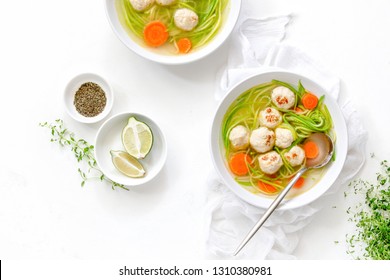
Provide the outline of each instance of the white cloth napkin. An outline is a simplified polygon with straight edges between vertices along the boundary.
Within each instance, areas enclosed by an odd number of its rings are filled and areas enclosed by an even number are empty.
[[[216,99],[220,100],[231,86],[252,74],[275,68],[287,70],[301,74],[310,78],[318,83],[333,97],[338,101],[339,93],[339,79],[326,70],[317,62],[296,47],[283,42],[286,32],[286,28],[291,19],[291,15],[260,19],[256,19],[251,16],[250,2],[244,0],[243,8],[238,25],[234,31],[232,43],[229,53],[229,58],[227,63],[220,73],[220,83],[216,92]],[[314,214],[324,206],[324,197],[334,194],[359,171],[365,160],[365,146],[367,134],[350,102],[343,104],[339,103],[347,122],[349,141],[349,147],[346,163],[338,179],[328,192],[319,199],[308,205],[297,209],[275,212],[236,259],[295,259],[292,254],[298,243],[301,229],[309,223]],[[236,196],[223,184],[213,170],[208,181],[207,224],[207,237],[206,246],[209,252],[215,257],[223,259],[231,259],[234,251],[247,233],[263,214],[264,210],[248,204]]]

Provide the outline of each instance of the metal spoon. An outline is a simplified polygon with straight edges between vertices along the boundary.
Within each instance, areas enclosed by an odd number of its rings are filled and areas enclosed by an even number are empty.
[[[275,199],[261,218],[250,231],[245,238],[241,243],[234,253],[235,257],[257,232],[274,211],[294,185],[304,172],[305,173],[308,169],[315,168],[320,168],[324,166],[329,162],[332,157],[334,150],[334,146],[332,141],[329,136],[323,133],[313,133],[307,138],[305,142],[312,141],[316,143],[319,148],[319,154],[313,159],[307,159],[305,167],[300,170],[283,190]]]

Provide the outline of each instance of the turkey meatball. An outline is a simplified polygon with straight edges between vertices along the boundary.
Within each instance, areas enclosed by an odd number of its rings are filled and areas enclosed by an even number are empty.
[[[273,108],[269,107],[267,107],[259,113],[259,121],[261,125],[272,129],[279,125],[282,121],[282,117],[281,113],[277,110]]]
[[[293,166],[298,166],[302,164],[305,158],[305,154],[304,150],[300,147],[298,146],[294,146],[288,152],[284,154],[285,159]]]
[[[278,108],[285,109],[289,109],[293,107],[295,103],[295,94],[288,88],[283,86],[279,86],[272,90],[271,98],[273,102]]]
[[[238,125],[231,130],[229,135],[229,139],[232,147],[236,150],[243,149],[247,148],[249,145],[249,141],[250,133],[249,129],[242,125]]]
[[[198,15],[193,11],[189,9],[185,8],[181,8],[181,9],[176,10],[174,14],[174,22],[177,27],[185,31],[189,31],[193,30],[198,23]]]
[[[253,149],[260,153],[262,153],[270,151],[273,147],[275,143],[275,133],[271,130],[265,127],[260,127],[260,128],[253,130],[250,137],[250,144]]]
[[[276,128],[275,133],[276,138],[275,145],[280,148],[286,148],[290,146],[294,140],[293,134],[292,133],[289,129],[281,128]]]
[[[281,167],[283,164],[283,162],[281,157],[276,151],[272,151],[262,155],[258,158],[260,168],[264,173],[269,174],[273,174],[277,172]]]
[[[143,11],[150,7],[154,2],[154,0],[130,0],[130,2],[133,8],[138,11]]]

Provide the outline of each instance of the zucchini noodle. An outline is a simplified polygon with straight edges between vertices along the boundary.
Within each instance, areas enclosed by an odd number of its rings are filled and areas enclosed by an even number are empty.
[[[316,132],[326,132],[330,130],[333,126],[331,117],[327,107],[323,105],[324,96],[322,96],[319,101],[317,108],[309,112],[305,115],[299,115],[293,112],[286,112],[283,116],[283,121],[289,124],[295,128],[298,137],[303,138],[307,138],[311,133]]]
[[[158,20],[164,23],[167,27],[169,35],[168,43],[176,44],[177,41],[182,38],[188,38],[192,43],[192,49],[199,48],[210,42],[214,37],[222,25],[223,21],[223,16],[230,0],[204,0],[200,1],[194,0],[178,0],[168,6],[161,6],[157,4],[154,4],[149,8],[141,12],[134,9],[129,0],[116,0],[119,1],[118,12],[124,20],[124,23],[135,36],[143,40],[143,36],[144,27],[150,22]],[[195,12],[198,16],[198,24],[192,31],[185,31],[177,28],[174,22],[174,14],[176,10],[181,8],[187,8]]]
[[[234,175],[237,182],[251,192],[256,193],[270,194],[259,188],[259,182],[265,183],[276,189],[275,194],[279,193],[289,181],[305,164],[305,159],[300,166],[292,166],[284,155],[294,146],[302,144],[304,140],[314,132],[320,132],[328,134],[334,139],[333,124],[330,114],[324,102],[324,96],[320,96],[317,107],[311,110],[305,109],[301,102],[301,98],[307,91],[299,81],[297,88],[289,84],[281,81],[273,80],[274,81],[258,85],[246,91],[235,100],[228,109],[224,117],[222,128],[222,138],[225,150],[225,156],[227,163],[234,154],[243,152],[250,156],[251,160],[247,165],[249,171],[247,175],[243,176],[238,176]],[[257,152],[249,146],[247,149],[237,151],[232,148],[229,138],[230,133],[232,129],[239,125],[243,125],[250,131],[252,131],[260,126],[258,121],[260,111],[264,110],[267,107],[273,107],[279,111],[282,115],[282,123],[277,127],[287,129],[292,133],[293,141],[291,145],[284,149],[273,146],[273,151],[277,152],[281,157],[283,164],[281,168],[275,174],[271,175],[264,173],[260,168],[258,158],[263,155]],[[292,109],[281,109],[274,106],[271,97],[272,90],[280,86],[288,87],[295,95],[295,103]],[[308,177],[311,171],[308,171],[304,177]]]

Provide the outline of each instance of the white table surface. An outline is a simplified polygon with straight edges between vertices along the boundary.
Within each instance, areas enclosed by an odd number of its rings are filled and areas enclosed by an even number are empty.
[[[214,99],[215,75],[226,59],[229,42],[207,59],[185,66],[164,66],[147,61],[128,50],[113,34],[106,18],[102,0],[34,1],[3,1],[0,5],[0,35],[1,124],[0,201],[0,258],[52,258],[56,259],[157,258],[204,259],[204,213],[206,178],[212,168],[208,145],[208,133],[216,103]],[[286,40],[298,46],[317,59],[342,79],[341,95],[352,99],[369,133],[366,155],[368,159],[359,176],[373,179],[381,159],[389,159],[388,139],[390,92],[390,2],[386,0],[358,1],[252,0],[260,18],[293,12],[294,19],[288,30]],[[155,181],[142,187],[137,187],[128,192],[120,190],[112,191],[109,185],[92,182],[81,188],[76,162],[71,153],[49,142],[49,132],[38,126],[39,122],[62,118],[68,127],[81,137],[92,143],[100,123],[93,125],[78,124],[65,114],[62,101],[62,92],[66,82],[76,74],[89,71],[99,73],[111,82],[115,92],[116,100],[111,115],[123,111],[135,111],[144,113],[157,120],[165,133],[169,146],[168,159],[162,172]],[[300,259],[350,259],[345,250],[345,235],[350,229],[345,210],[349,206],[343,195],[344,187],[302,232],[301,240],[294,254]],[[375,159],[369,158],[370,153],[375,153]]]

